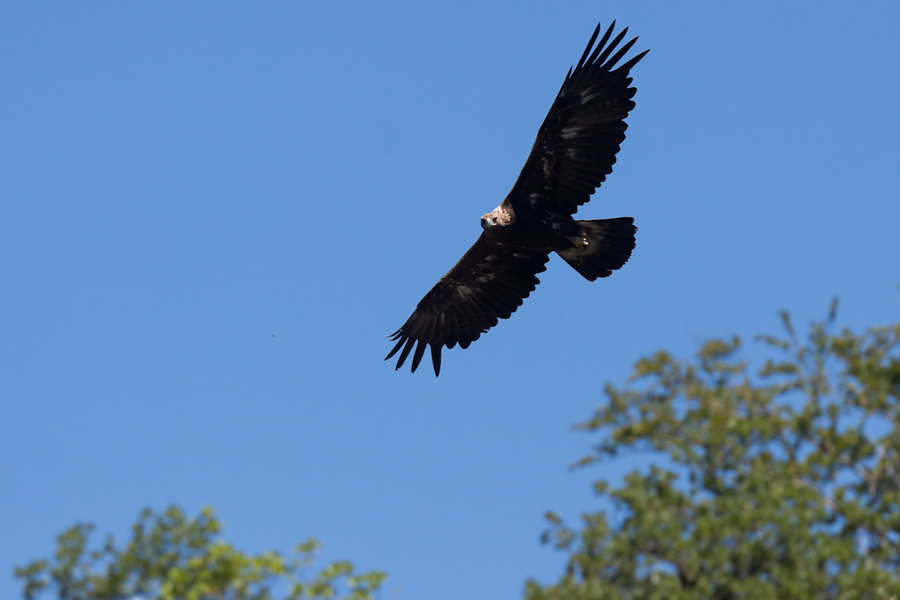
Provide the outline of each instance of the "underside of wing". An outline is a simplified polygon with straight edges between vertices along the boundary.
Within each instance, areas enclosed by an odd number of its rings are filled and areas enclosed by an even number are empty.
[[[397,342],[385,360],[400,352],[396,368],[401,368],[415,345],[411,369],[415,373],[424,354],[426,346],[430,346],[435,375],[440,375],[441,351],[444,346],[451,348],[458,344],[465,349],[501,319],[508,318],[535,288],[539,281],[535,274],[542,272],[548,259],[548,252],[511,251],[502,249],[483,234],[457,263],[425,296],[403,326],[389,337]]]
[[[611,171],[627,128],[625,119],[634,106],[632,99],[635,93],[629,71],[648,51],[636,55],[620,66],[616,66],[638,39],[632,39],[617,49],[627,32],[627,27],[610,41],[615,26],[614,22],[595,46],[600,30],[599,24],[577,65],[571,69],[539,131],[533,148],[509,196],[514,209],[528,202],[533,208],[538,204],[561,213],[573,214],[602,183]]]

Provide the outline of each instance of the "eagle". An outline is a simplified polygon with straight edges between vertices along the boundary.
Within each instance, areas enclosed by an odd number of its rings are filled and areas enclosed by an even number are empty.
[[[599,23],[578,62],[568,73],[537,135],[536,141],[512,189],[498,207],[480,218],[483,231],[477,241],[420,301],[410,318],[388,338],[396,342],[385,361],[400,352],[395,369],[401,368],[415,345],[410,371],[415,372],[429,345],[435,376],[440,374],[442,348],[458,345],[464,349],[501,320],[510,317],[535,288],[552,251],[589,281],[608,276],[627,262],[635,246],[636,228],[632,217],[597,220],[575,220],[572,216],[590,197],[610,173],[626,131],[625,119],[635,105],[629,72],[649,49],[616,66],[638,40],[637,36],[619,47],[628,30],[627,26],[610,41],[615,27],[615,20],[598,41]]]

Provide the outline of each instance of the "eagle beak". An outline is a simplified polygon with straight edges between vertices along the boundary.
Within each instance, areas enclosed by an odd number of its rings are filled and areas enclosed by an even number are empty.
[[[490,224],[488,220],[484,217],[482,217],[481,220],[481,225],[484,230],[488,230],[490,228]]]

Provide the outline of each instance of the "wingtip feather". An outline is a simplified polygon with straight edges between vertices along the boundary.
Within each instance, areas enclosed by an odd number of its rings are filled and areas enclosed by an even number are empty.
[[[639,62],[650,50],[649,48],[630,59],[619,68],[621,71],[627,72]],[[634,38],[635,42],[638,38]],[[630,80],[627,85],[630,85]]]
[[[435,344],[431,343],[431,349],[432,361],[435,374],[436,377],[438,377],[440,372],[441,364],[441,354],[442,346],[439,344]]]
[[[585,49],[581,58],[577,64],[576,69],[582,68],[599,33],[601,27],[601,23],[598,23]],[[570,71],[571,74],[571,68]]]
[[[384,359],[386,361],[393,357],[400,348],[404,343],[405,343],[406,339],[402,337]],[[392,341],[397,339],[397,337],[392,337]]]
[[[619,49],[613,57],[609,60],[608,64],[610,69],[627,53],[636,42],[638,38],[636,37],[629,41]]]
[[[415,338],[408,338],[399,357],[395,370],[399,370],[403,365],[411,350],[413,345],[415,342]]]
[[[419,340],[414,354],[411,368],[411,372],[415,372],[419,365],[424,354],[427,344],[421,340]]]

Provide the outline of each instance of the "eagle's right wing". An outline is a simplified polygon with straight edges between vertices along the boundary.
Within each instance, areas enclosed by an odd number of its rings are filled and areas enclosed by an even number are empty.
[[[421,300],[413,313],[402,327],[389,337],[397,343],[384,360],[389,359],[402,349],[395,369],[400,369],[417,341],[411,369],[414,373],[424,354],[426,345],[430,345],[435,374],[439,376],[442,346],[453,348],[457,343],[464,349],[502,319],[508,318],[522,303],[539,282],[536,274],[544,271],[548,256],[548,252],[509,251],[501,248],[483,234],[476,242]]]
[[[517,211],[526,202],[532,210],[539,205],[558,213],[571,215],[585,203],[611,172],[627,128],[625,119],[634,106],[635,87],[631,87],[630,70],[648,51],[640,53],[620,66],[616,66],[638,39],[633,39],[616,49],[627,33],[627,27],[610,41],[615,26],[614,22],[594,47],[600,30],[598,25],[579,62],[568,74],[537,135],[535,143],[508,197]]]

